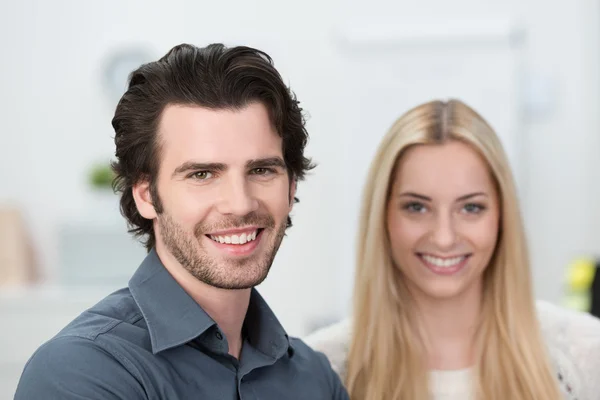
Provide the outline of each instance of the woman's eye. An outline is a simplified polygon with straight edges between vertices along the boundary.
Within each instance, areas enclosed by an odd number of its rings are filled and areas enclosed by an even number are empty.
[[[477,214],[483,211],[485,208],[484,206],[479,204],[469,203],[470,204],[466,204],[463,208],[467,213],[473,214]]]
[[[412,202],[407,204],[402,208],[412,213],[421,213],[425,211],[426,209],[424,205],[420,203],[416,202]]]

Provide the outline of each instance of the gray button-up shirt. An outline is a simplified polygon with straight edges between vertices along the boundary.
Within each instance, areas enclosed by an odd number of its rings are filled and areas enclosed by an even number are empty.
[[[225,337],[214,321],[178,284],[166,270],[153,249],[130,280],[128,287],[111,294],[89,310],[84,312],[57,335],[38,349],[27,363],[18,385],[15,400],[135,399],[214,399],[225,400],[312,399],[348,399],[348,395],[324,355],[314,351],[298,339],[289,338],[275,316],[258,293],[253,289],[244,326],[245,339],[239,361],[228,354],[228,345]]]

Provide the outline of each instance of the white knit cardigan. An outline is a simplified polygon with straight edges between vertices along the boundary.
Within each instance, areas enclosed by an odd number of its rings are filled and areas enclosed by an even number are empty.
[[[555,368],[557,376],[566,399],[575,400],[600,400],[600,320],[588,314],[565,309],[547,302],[537,301],[537,312],[543,337],[545,341]],[[321,329],[304,338],[305,342],[316,350],[324,353],[330,361],[334,370],[339,374],[343,381],[345,377],[347,353],[351,334],[351,319],[346,319],[333,325]]]

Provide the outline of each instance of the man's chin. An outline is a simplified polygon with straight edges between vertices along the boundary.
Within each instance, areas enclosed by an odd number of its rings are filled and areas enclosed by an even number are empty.
[[[216,279],[208,281],[203,282],[218,289],[231,290],[241,290],[250,289],[261,284],[267,277],[268,273],[263,274],[263,275],[255,277],[248,277],[235,279],[235,278],[230,276],[223,279]]]

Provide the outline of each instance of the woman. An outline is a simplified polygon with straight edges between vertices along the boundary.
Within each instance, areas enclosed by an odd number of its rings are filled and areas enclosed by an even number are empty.
[[[400,118],[384,138],[372,163],[365,188],[357,247],[353,318],[317,332],[306,339],[308,344],[325,353],[344,380],[351,397],[356,400],[409,399],[457,399],[516,400],[600,399],[599,371],[600,363],[600,322],[591,316],[562,310],[548,304],[534,302],[526,243],[512,176],[502,145],[493,130],[476,112],[460,101],[434,101],[414,108]]]

